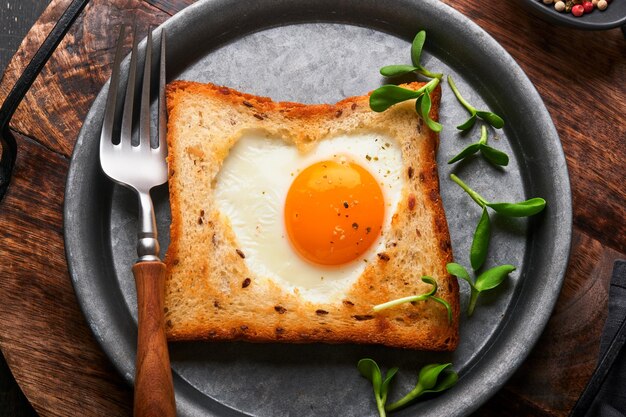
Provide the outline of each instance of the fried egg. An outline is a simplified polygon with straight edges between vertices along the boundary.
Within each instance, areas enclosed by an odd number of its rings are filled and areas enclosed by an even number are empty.
[[[395,140],[384,134],[367,132],[332,137],[320,141],[305,152],[301,152],[294,145],[260,131],[252,131],[244,134],[231,149],[220,170],[215,182],[214,197],[221,215],[225,216],[236,236],[238,246],[245,255],[244,261],[251,272],[260,278],[270,279],[312,301],[327,301],[343,293],[363,272],[366,267],[384,247],[383,237],[399,204],[403,185],[401,148]]]

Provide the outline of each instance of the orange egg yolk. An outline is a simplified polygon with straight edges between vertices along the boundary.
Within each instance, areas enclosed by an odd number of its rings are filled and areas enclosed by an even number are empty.
[[[286,230],[292,245],[303,258],[313,263],[325,265],[339,265],[355,260],[365,252],[380,237],[384,216],[384,200],[381,188],[373,176],[365,169],[358,164],[347,162],[323,161],[307,167],[294,180],[287,194],[284,213]]]

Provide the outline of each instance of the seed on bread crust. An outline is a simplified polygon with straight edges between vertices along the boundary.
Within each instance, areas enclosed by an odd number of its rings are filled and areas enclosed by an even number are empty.
[[[378,256],[380,260],[385,261],[385,262],[390,260],[390,259],[389,255],[384,252],[380,252],[382,253],[378,253],[377,256]]]
[[[408,198],[408,207],[410,211],[413,211],[415,208],[416,203],[416,199],[414,194],[410,194]]]

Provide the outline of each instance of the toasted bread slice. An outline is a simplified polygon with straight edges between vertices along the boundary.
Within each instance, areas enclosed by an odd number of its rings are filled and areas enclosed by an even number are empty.
[[[368,106],[369,95],[348,98],[333,105],[308,105],[286,102],[274,102],[268,98],[241,93],[226,87],[175,80],[167,88],[170,204],[172,213],[171,240],[166,257],[168,276],[166,282],[166,329],[169,340],[243,340],[255,342],[287,342],[370,343],[411,349],[453,351],[458,343],[459,303],[458,283],[446,272],[446,264],[452,260],[451,246],[446,219],[440,196],[436,160],[438,136],[427,128],[414,109],[414,102],[401,103],[382,113],[374,113]],[[334,136],[356,132],[381,131],[401,146],[403,186],[400,201],[387,230],[382,231],[383,249],[367,263],[360,275],[324,299],[310,299],[300,289],[252,272],[229,223],[214,200],[215,180],[231,148],[248,131],[261,131],[304,150]],[[375,305],[402,297],[426,293],[432,288],[419,279],[426,274],[438,282],[437,296],[447,301],[453,310],[451,323],[443,305],[431,300],[403,304],[377,313],[371,309]],[[438,87],[432,94],[431,118],[437,120],[441,92]],[[411,83],[406,88],[418,89],[423,83]]]

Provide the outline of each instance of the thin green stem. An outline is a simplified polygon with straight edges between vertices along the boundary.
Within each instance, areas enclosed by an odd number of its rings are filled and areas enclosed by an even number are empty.
[[[436,87],[439,83],[440,79],[435,77],[425,85],[421,88],[416,91],[419,92],[424,92],[427,94],[431,93]]]
[[[426,299],[430,294],[424,294],[420,295],[409,296],[389,301],[382,304],[375,305],[372,310],[376,312],[408,302],[422,301]]]
[[[425,68],[420,65],[418,68],[418,72],[427,77],[432,78],[440,79],[444,76],[443,75],[442,73],[434,73],[429,71]]]
[[[448,77],[448,82],[452,90],[459,101],[473,116],[477,111],[477,109],[475,108],[462,97],[455,84],[451,76],[449,74]]]
[[[380,417],[386,417],[386,413],[385,406],[384,402],[380,399],[377,398],[376,400],[377,404],[377,407],[379,414]]]
[[[418,383],[415,388],[399,400],[386,407],[386,410],[390,412],[398,409],[403,407],[412,401],[416,398],[420,396],[423,391],[423,388],[418,381]]]
[[[477,299],[478,299],[479,291],[477,290],[472,286],[471,289],[470,301],[469,302],[468,309],[467,313],[468,317],[472,315],[474,311]]]
[[[452,180],[456,183],[478,204],[482,207],[484,208],[488,202],[483,198],[476,192],[470,188],[459,178],[454,174],[451,174],[450,176]]]
[[[487,127],[484,125],[482,125],[481,128],[481,136],[478,142],[480,144],[485,145],[487,144],[488,134]]]

